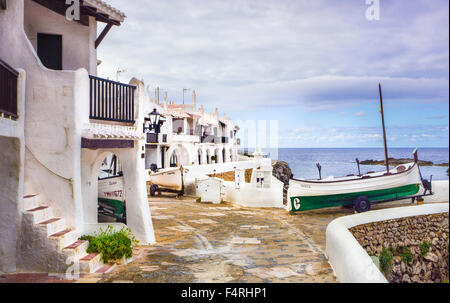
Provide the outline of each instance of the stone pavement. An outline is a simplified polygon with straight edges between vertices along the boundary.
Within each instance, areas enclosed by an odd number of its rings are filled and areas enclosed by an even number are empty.
[[[166,283],[193,282],[216,283],[229,282],[244,283],[273,282],[292,283],[337,282],[325,255],[326,240],[325,233],[327,225],[336,218],[352,214],[353,209],[333,208],[290,214],[284,210],[274,209],[252,209],[225,203],[218,205],[196,203],[194,199],[186,198],[179,199],[167,197],[149,198],[157,244],[150,246],[140,246],[135,248],[133,254],[133,262],[119,266],[110,273],[102,275],[83,275],[77,283]],[[43,274],[0,275],[0,282],[51,282],[56,283],[65,282],[58,278]],[[402,201],[374,206],[375,209],[410,205]]]
[[[270,209],[251,209],[229,204],[214,205],[197,203],[190,198],[174,199],[160,197],[149,199],[157,245],[137,247],[134,252],[134,261],[126,265],[118,266],[116,270],[100,277],[88,277],[78,282],[149,283],[159,282],[168,283],[189,282],[218,283],[225,282],[248,283],[269,282],[267,283],[337,282],[325,255],[325,233],[327,225],[336,218],[352,214],[353,209],[333,208],[290,214],[284,210]],[[385,207],[402,206],[398,203],[375,207],[375,209]]]

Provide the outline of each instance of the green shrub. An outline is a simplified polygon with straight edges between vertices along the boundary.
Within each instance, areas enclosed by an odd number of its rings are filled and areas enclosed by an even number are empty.
[[[392,266],[393,260],[393,254],[390,250],[390,249],[383,248],[382,252],[380,254],[380,258],[379,256],[381,271],[385,274],[383,275],[388,276],[390,274]]]
[[[119,231],[115,232],[111,225],[105,231],[101,230],[99,234],[95,236],[84,236],[80,237],[80,240],[85,240],[89,241],[89,246],[87,250],[88,253],[102,253],[102,261],[106,263],[112,260],[118,260],[124,257],[128,258],[132,258],[132,248],[139,243],[135,238],[130,229],[124,227]]]
[[[421,244],[419,244],[420,251],[420,255],[421,257],[425,257],[428,253],[431,246],[430,243],[424,240]]]
[[[411,253],[407,247],[402,247],[397,249],[398,253],[402,260],[405,264],[409,264],[413,262],[414,258],[413,254]]]

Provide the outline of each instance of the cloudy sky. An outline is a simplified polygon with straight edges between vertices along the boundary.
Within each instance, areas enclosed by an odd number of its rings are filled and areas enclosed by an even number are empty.
[[[382,142],[379,109],[378,82],[382,83],[389,143],[390,147],[448,147],[449,127],[449,0],[412,0],[408,1],[380,0],[380,20],[370,21],[366,20],[367,0],[334,1],[330,0],[150,0],[106,0],[110,4],[126,13],[127,19],[121,27],[114,27],[99,48],[99,58],[103,61],[99,70],[100,76],[114,78],[118,68],[127,70],[119,76],[121,81],[127,81],[134,76],[143,80],[153,89],[158,86],[177,102],[182,102],[182,88],[196,89],[197,101],[210,110],[218,109],[235,120],[279,120],[279,143],[281,147],[382,147]]]

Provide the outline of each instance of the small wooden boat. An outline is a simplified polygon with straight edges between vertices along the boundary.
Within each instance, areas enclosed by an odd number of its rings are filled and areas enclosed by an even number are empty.
[[[420,172],[417,163],[412,163],[399,166],[389,172],[386,171],[361,175],[336,178],[332,177],[321,180],[311,180],[291,179],[288,193],[290,204],[291,211],[303,211],[307,210],[338,206],[354,206],[358,212],[369,211],[371,203],[408,198],[413,196],[419,193],[422,183]]]
[[[109,169],[102,168],[103,173],[98,180],[98,210],[99,218],[107,222],[126,222],[126,209],[125,202],[124,179],[123,172],[117,172],[117,168],[118,164],[117,157],[113,156],[110,163]]]
[[[173,168],[161,169],[156,172],[150,172],[148,184],[150,185],[150,192],[151,196],[155,196],[156,193],[167,192],[172,193],[176,193],[182,195],[184,191],[183,173],[183,169],[184,168],[180,167]]]
[[[416,199],[433,194],[431,190],[431,181],[423,180],[419,168],[418,163],[417,148],[414,152],[414,162],[396,167],[394,170],[390,170],[386,136],[381,85],[380,83],[379,88],[382,123],[385,157],[386,170],[378,173],[374,172],[356,176],[352,175],[338,178],[331,177],[322,180],[321,173],[321,165],[317,164],[319,171],[319,180],[313,180],[291,179],[288,192],[289,202],[289,210],[296,212],[301,211],[339,206],[353,206],[357,212],[364,212],[370,210],[371,204],[376,203],[380,203],[410,198],[414,201]],[[422,186],[425,190],[420,196],[418,194]],[[359,160],[357,160],[359,171]]]

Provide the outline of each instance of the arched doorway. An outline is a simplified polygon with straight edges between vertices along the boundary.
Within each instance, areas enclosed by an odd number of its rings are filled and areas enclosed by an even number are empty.
[[[223,163],[228,162],[227,159],[226,155],[226,151],[224,147],[222,150],[222,155]]]
[[[198,149],[198,164],[201,165],[202,163],[202,150],[200,149]]]
[[[174,151],[171,156],[170,159],[170,167],[178,167],[179,165],[178,156],[176,151]]]
[[[219,150],[217,149],[215,149],[214,154],[214,163],[219,163]]]
[[[233,152],[231,148],[229,151],[229,156],[230,162],[234,162],[235,161],[233,156]]]
[[[98,174],[98,223],[111,223],[118,222],[126,224],[126,200],[124,178],[122,167],[118,157],[112,153],[106,156],[100,166]]]
[[[210,151],[208,150],[206,150],[206,158],[207,164],[211,164],[211,158]]]

